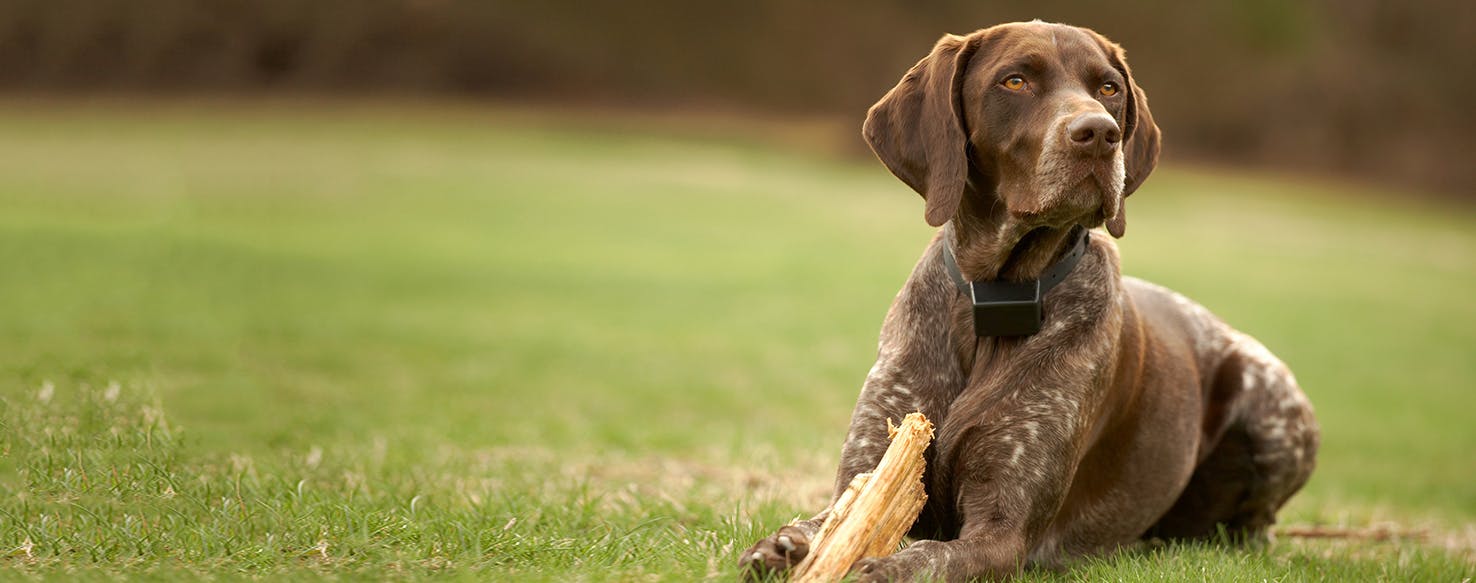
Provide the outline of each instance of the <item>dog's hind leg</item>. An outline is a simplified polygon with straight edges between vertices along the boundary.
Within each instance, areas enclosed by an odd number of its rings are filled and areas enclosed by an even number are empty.
[[[1213,444],[1201,460],[1176,504],[1144,535],[1148,538],[1183,539],[1215,539],[1223,529],[1232,541],[1252,543],[1269,540],[1269,528],[1275,521],[1275,514],[1308,479],[1314,467],[1320,434],[1310,404],[1288,369],[1253,338],[1232,331],[1231,352],[1216,371],[1209,409],[1220,417],[1212,421],[1207,443]]]

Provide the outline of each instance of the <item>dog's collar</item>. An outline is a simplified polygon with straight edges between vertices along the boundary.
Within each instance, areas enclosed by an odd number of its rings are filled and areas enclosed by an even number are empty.
[[[1087,230],[1078,224],[1068,236],[1072,241],[1068,252],[1045,270],[1039,279],[1020,282],[986,281],[966,281],[957,264],[951,241],[945,238],[943,256],[947,270],[960,292],[972,299],[974,328],[977,336],[1027,336],[1039,332],[1043,321],[1042,300],[1046,293],[1066,279],[1085,253],[1088,241]]]

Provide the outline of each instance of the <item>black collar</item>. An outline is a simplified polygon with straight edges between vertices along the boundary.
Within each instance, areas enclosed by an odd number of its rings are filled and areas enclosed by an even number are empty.
[[[1040,279],[1021,282],[983,281],[967,282],[960,271],[953,252],[951,237],[945,237],[943,255],[946,268],[961,293],[972,299],[975,332],[977,336],[1028,336],[1040,331],[1043,319],[1042,300],[1046,293],[1066,279],[1084,254],[1089,240],[1086,228],[1077,225],[1068,236],[1073,239],[1069,251],[1044,271]]]

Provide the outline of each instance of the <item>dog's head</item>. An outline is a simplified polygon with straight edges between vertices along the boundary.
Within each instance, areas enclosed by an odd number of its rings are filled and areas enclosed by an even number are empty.
[[[1005,219],[1023,228],[1106,224],[1113,235],[1121,237],[1125,229],[1124,198],[1138,188],[1155,167],[1159,149],[1159,132],[1149,112],[1146,95],[1133,78],[1119,46],[1089,29],[1038,22],[998,25],[963,36],[947,35],[869,111],[862,131],[871,148],[890,171],[924,197],[926,222],[937,227],[955,216],[967,191],[997,197],[980,208],[1003,208]]]

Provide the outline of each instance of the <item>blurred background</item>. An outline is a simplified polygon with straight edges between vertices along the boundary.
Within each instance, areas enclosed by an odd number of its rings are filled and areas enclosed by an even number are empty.
[[[881,319],[930,237],[919,198],[874,160],[858,135],[864,111],[943,35],[1032,18],[1089,26],[1122,44],[1165,137],[1163,163],[1130,201],[1123,271],[1183,291],[1288,361],[1315,404],[1325,434],[1317,473],[1282,515],[1285,524],[1376,531],[1371,543],[1286,543],[1263,555],[1220,550],[1125,555],[1093,565],[1087,580],[1463,580],[1476,564],[1476,117],[1476,2],[1335,1],[904,2],[900,0],[605,3],[414,0],[0,0],[0,565],[70,578],[74,571],[275,574],[439,575],[460,569],[507,580],[734,580],[734,554],[761,533],[824,506],[854,396],[874,358]]]
[[[1472,62],[1476,4],[1456,1],[1216,1],[1190,4],[1150,0],[1084,6],[1065,1],[935,1],[923,7],[899,0],[861,0],[840,4],[778,1],[699,3],[659,0],[639,4],[452,0],[234,0],[202,3],[185,0],[8,0],[0,5],[0,89],[31,92],[218,94],[383,94],[510,99],[543,103],[621,105],[647,110],[677,107],[834,115],[853,121],[945,32],[964,33],[989,24],[1035,18],[1088,25],[1127,47],[1171,142],[1169,156],[1344,174],[1415,186],[1464,199],[1476,192],[1476,165],[1469,164],[1476,122],[1469,103],[1476,92],[1476,65]]]

